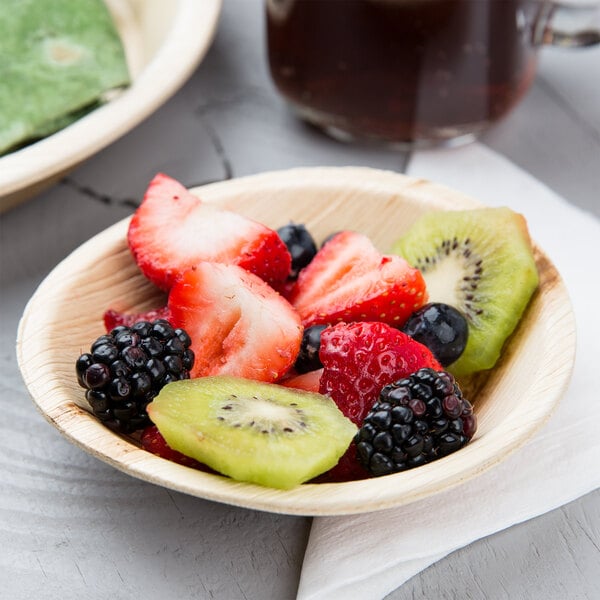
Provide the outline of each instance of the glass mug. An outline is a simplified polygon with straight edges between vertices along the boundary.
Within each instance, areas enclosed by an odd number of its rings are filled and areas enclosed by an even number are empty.
[[[266,0],[267,49],[271,76],[277,88],[303,118],[339,139],[372,139],[409,147],[458,144],[470,141],[508,113],[525,94],[535,76],[538,49],[543,45],[584,46],[600,42],[599,5],[590,3],[578,6],[545,0]]]

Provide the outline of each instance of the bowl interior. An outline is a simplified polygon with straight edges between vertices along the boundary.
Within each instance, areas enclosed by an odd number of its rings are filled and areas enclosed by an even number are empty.
[[[107,308],[130,311],[159,307],[166,299],[139,272],[130,255],[125,239],[128,223],[126,219],[92,239],[59,264],[38,289],[25,310],[19,329],[18,354],[23,377],[33,398],[44,415],[72,441],[103,460],[135,476],[197,496],[257,509],[296,514],[344,514],[371,511],[402,504],[447,489],[488,469],[526,441],[548,418],[569,381],[574,355],[574,321],[568,297],[557,271],[540,249],[534,250],[542,282],[516,332],[511,338],[498,365],[491,371],[460,382],[467,397],[474,403],[479,423],[477,434],[469,445],[452,455],[411,471],[381,478],[338,484],[305,484],[289,491],[272,490],[189,469],[159,458],[139,449],[134,438],[120,437],[102,426],[90,415],[74,374],[75,359],[103,332],[102,315]],[[329,169],[302,169],[263,174],[195,189],[202,200],[214,202],[276,228],[290,221],[305,223],[318,241],[337,230],[352,229],[366,233],[384,253],[423,211],[457,209],[477,206],[476,202],[460,194],[434,184],[392,173],[359,168],[333,168]]]

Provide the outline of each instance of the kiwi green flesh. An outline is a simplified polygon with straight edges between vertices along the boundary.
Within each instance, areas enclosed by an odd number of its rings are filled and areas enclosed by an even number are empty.
[[[178,381],[165,385],[147,408],[150,417],[171,447],[238,481],[250,482],[274,488],[289,489],[311,479],[335,466],[348,447],[357,429],[353,423],[343,415],[331,399],[322,395],[272,384],[227,376],[215,376]]]
[[[464,352],[448,369],[458,377],[494,367],[498,359],[505,342],[517,326],[539,282],[538,274],[525,219],[519,214],[505,207],[456,211],[429,212],[415,222],[407,233],[394,244],[392,251],[403,256],[411,265],[420,269],[426,282],[430,302],[442,302],[452,305],[464,314],[469,326],[468,339]]]

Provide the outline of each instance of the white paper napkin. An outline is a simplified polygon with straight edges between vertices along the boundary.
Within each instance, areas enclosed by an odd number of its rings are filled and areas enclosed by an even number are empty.
[[[571,206],[546,187],[502,157],[479,143],[461,149],[418,152],[410,163],[409,174],[433,180],[471,195],[490,205],[506,205],[526,215],[532,236],[552,259],[562,275],[571,296],[577,322],[577,358],[571,383],[555,414],[537,436],[507,460],[479,477],[451,490],[406,506],[375,513],[345,517],[323,517],[314,519],[305,556],[298,593],[298,600],[346,599],[380,599],[419,572],[448,554],[476,540],[556,508],[600,487],[600,440],[596,431],[600,416],[600,402],[594,386],[600,349],[600,313],[597,302],[600,292],[599,270],[595,261],[600,254],[600,222],[592,216]],[[469,507],[468,528],[464,520],[464,505]]]

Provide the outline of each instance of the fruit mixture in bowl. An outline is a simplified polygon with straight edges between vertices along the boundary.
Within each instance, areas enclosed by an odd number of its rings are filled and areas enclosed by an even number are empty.
[[[315,240],[305,224],[288,222],[276,229],[202,200],[162,173],[154,178],[129,224],[127,239],[131,254],[142,274],[164,293],[165,303],[141,314],[124,313],[108,305],[104,317],[105,331],[76,361],[77,376],[93,415],[118,432],[137,435],[144,449],[179,464],[274,488],[289,489],[306,482],[343,482],[396,473],[424,465],[460,450],[473,438],[477,428],[476,411],[460,389],[463,378],[494,367],[539,283],[525,218],[506,208],[427,212],[384,254],[363,233],[349,230],[332,231],[324,240]]]

